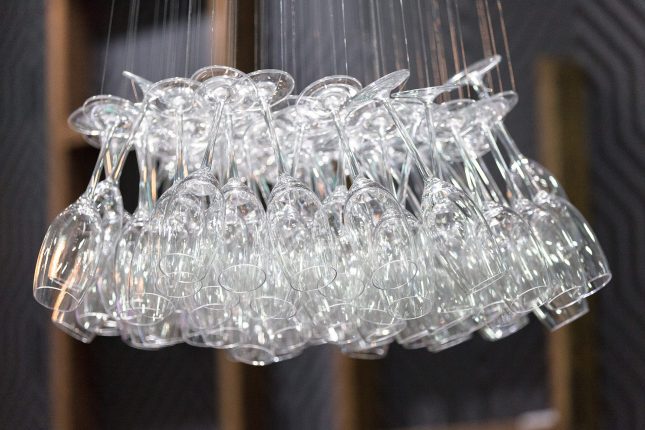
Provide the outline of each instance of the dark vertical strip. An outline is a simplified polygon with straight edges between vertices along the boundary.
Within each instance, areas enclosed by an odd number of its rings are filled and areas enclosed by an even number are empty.
[[[31,289],[34,264],[46,224],[46,173],[45,162],[46,150],[44,88],[44,22],[45,2],[41,0],[9,0],[1,3],[0,26],[4,31],[0,43],[0,139],[0,249],[0,266],[2,285],[0,300],[0,360],[2,364],[0,372],[0,427],[11,429],[49,429],[49,401],[47,367],[47,342],[49,325],[46,311],[33,301]]]

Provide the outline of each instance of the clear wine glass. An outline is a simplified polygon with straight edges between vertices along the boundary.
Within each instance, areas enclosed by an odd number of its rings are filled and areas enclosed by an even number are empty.
[[[63,312],[75,310],[80,304],[87,289],[96,282],[96,273],[101,258],[103,225],[100,213],[94,204],[93,199],[99,181],[104,160],[109,144],[113,138],[116,130],[128,123],[129,118],[118,114],[117,109],[108,126],[104,128],[101,150],[87,188],[81,197],[56,217],[48,229],[40,249],[34,277],[33,291],[36,301],[46,307]]]
[[[472,118],[469,114],[469,110],[463,108],[460,100],[444,103],[446,125],[451,131],[455,142],[461,151],[469,187],[479,204],[507,265],[508,276],[501,281],[506,302],[514,312],[526,312],[549,301],[554,284],[552,271],[547,263],[548,258],[535,237],[529,224],[513,210],[497,201],[486,187],[475,165],[476,156],[469,148],[462,137],[471,130]]]
[[[576,249],[575,243],[563,227],[557,217],[552,213],[537,205],[525,197],[511,178],[511,173],[498,147],[490,125],[497,123],[508,113],[517,102],[517,94],[507,91],[479,101],[472,108],[476,126],[481,128],[484,139],[488,141],[490,147],[497,166],[506,184],[506,193],[512,206],[520,216],[526,219],[548,258],[547,262],[551,269],[556,283],[550,300],[560,306],[567,306],[579,300],[586,288],[586,281],[582,265],[582,261]],[[481,169],[485,171],[485,165]]]
[[[502,122],[495,124],[494,130],[507,151],[511,159],[510,167],[513,174],[511,178],[523,191],[530,198],[539,191],[542,190],[566,199],[566,195],[563,188],[553,174],[535,160],[531,160],[521,153]],[[490,97],[491,90],[484,85],[484,76],[495,68],[501,62],[501,56],[496,55],[484,59],[470,65],[449,79],[448,83],[460,85],[471,85],[482,99]]]
[[[249,75],[256,84],[278,169],[278,179],[268,199],[266,212],[267,218],[268,233],[271,238],[274,255],[279,259],[284,274],[293,288],[299,291],[310,291],[325,287],[335,279],[336,272],[326,251],[330,240],[330,232],[319,229],[314,229],[315,215],[322,203],[306,185],[294,178],[287,172],[274,126],[270,105],[287,96],[293,88],[293,78],[284,72],[272,70],[255,72]]]

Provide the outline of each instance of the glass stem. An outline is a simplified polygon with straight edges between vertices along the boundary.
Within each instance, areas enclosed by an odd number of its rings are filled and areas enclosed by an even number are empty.
[[[515,142],[510,135],[503,123],[500,120],[493,128],[504,148],[508,154],[511,161],[511,165],[517,166],[517,173],[526,186],[526,188],[531,195],[526,197],[532,197],[539,189],[532,181],[524,169],[524,167],[528,160],[520,151]]]
[[[439,154],[437,153],[436,134],[436,129],[434,124],[434,120],[431,108],[432,102],[425,99],[420,99],[423,103],[426,120],[426,125],[428,133],[429,139],[428,143],[430,147],[431,167],[433,172],[441,176],[440,169],[438,164],[438,160]]]
[[[477,180],[476,170],[466,145],[461,136],[459,131],[454,126],[451,126],[451,131],[463,159],[464,166],[468,187],[473,195],[474,194],[478,206],[483,207],[484,201],[490,201],[491,197],[481,180]]]
[[[215,148],[217,138],[219,134],[220,124],[224,107],[224,102],[220,102],[216,107],[211,123],[208,138],[208,144],[204,154],[201,167],[204,168],[209,168],[212,170]]]
[[[512,165],[517,165],[517,173],[525,184],[528,191],[530,194],[537,192],[537,188],[531,181],[531,180],[524,170],[527,159],[521,152],[507,130],[502,121],[498,121],[493,127],[494,132],[499,138],[501,142],[508,154]],[[481,99],[486,99],[490,98],[490,90],[484,85],[483,78],[480,74],[470,74],[469,79],[472,86],[478,94]],[[531,196],[526,196],[530,198]]]
[[[176,166],[175,175],[173,180],[173,184],[178,182],[184,179],[187,174],[187,167],[184,155],[185,147],[184,149],[183,134],[183,111],[178,117],[177,135],[176,158]]]
[[[381,101],[395,125],[400,135],[412,157],[423,179],[424,183],[428,182],[432,177],[432,175],[422,158],[417,148],[407,130],[393,107],[388,99],[382,99]]]
[[[274,153],[276,159],[276,163],[278,171],[278,177],[280,177],[286,173],[285,163],[281,152],[277,135],[274,124],[270,106],[268,104],[265,100],[262,100],[262,105],[264,117],[269,133],[270,140]]]
[[[483,129],[485,135],[488,141],[496,164],[507,186],[507,192],[508,200],[511,202],[522,195],[519,186],[514,181],[509,168],[497,144],[497,142],[489,126],[484,124]]]
[[[301,150],[304,139],[304,133],[306,124],[303,123],[300,127],[297,135],[294,150],[292,157],[291,173],[290,173],[292,177],[295,177],[299,164]]]
[[[379,130],[379,144],[381,152],[381,161],[380,161],[382,173],[381,173],[383,180],[393,195],[397,196],[396,190],[392,176],[389,172],[387,161],[386,149],[384,140],[384,130]]]
[[[334,125],[337,131],[342,152],[344,153],[347,158],[349,162],[349,168],[352,181],[360,175],[359,163],[355,155],[351,150],[348,143],[343,127],[338,116],[336,112],[332,113]]]
[[[404,206],[407,199],[409,187],[409,178],[412,168],[412,159],[410,154],[406,152],[406,157],[401,169],[398,193],[396,194],[399,202]]]
[[[101,173],[103,169],[104,160],[106,156],[109,152],[110,141],[111,141],[118,126],[118,124],[114,124],[104,131],[104,135],[101,139],[101,146],[99,154],[91,176],[90,181],[86,190],[86,194],[90,196],[94,194],[96,187],[100,180]]]
[[[147,146],[147,141],[145,145],[141,144],[135,146],[139,170],[139,185],[138,206],[137,210],[141,210],[145,213],[150,213],[154,206],[156,199],[156,163],[153,155]]]
[[[126,142],[122,145],[118,154],[114,168],[108,178],[110,180],[116,182],[120,179],[128,154],[134,145],[136,135],[140,128],[147,111],[148,105],[146,104],[143,109],[136,122],[133,126]]]

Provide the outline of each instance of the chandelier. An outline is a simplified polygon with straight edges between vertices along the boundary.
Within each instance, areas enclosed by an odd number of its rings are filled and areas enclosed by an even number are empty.
[[[154,350],[180,343],[227,350],[233,360],[258,366],[294,358],[311,345],[333,344],[350,357],[370,359],[384,357],[392,341],[406,348],[438,352],[469,340],[475,333],[493,342],[526,327],[531,313],[552,331],[587,313],[586,299],[612,279],[607,260],[589,224],[568,199],[563,187],[543,166],[521,153],[504,125],[504,118],[518,101],[514,91],[492,93],[484,79],[502,60],[497,54],[469,66],[438,86],[401,91],[410,73],[401,69],[364,86],[352,76],[336,75],[316,80],[295,96],[295,80],[283,70],[267,69],[247,74],[227,66],[208,66],[187,77],[152,82],[124,71],[143,96],[139,102],[105,95],[91,97],[69,117],[69,126],[100,150],[87,190],[51,223],[42,244],[35,269],[33,292],[37,302],[51,310],[54,325],[86,344],[98,336],[118,336],[131,347]],[[139,204],[132,215],[124,209],[118,183],[129,151],[135,151],[139,170]],[[474,89],[474,98],[463,98],[464,88]]]

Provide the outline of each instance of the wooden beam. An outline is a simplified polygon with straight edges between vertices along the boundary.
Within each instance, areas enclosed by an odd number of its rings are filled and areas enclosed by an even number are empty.
[[[46,84],[48,145],[47,149],[48,171],[48,219],[52,219],[75,198],[71,191],[74,187],[74,171],[70,156],[70,149],[78,147],[79,137],[70,131],[67,125],[67,116],[84,98],[86,90],[86,62],[84,58],[88,53],[86,43],[88,34],[83,17],[82,2],[71,0],[51,0],[46,2]],[[95,427],[86,381],[87,371],[79,344],[59,330],[52,326],[50,330],[49,361],[49,377],[51,402],[52,428],[56,430],[66,430]]]
[[[548,169],[552,171],[564,186],[571,201],[589,219],[589,174],[588,151],[585,144],[585,116],[584,75],[575,65],[549,58],[539,60],[537,67],[537,89],[536,93],[539,158]],[[561,416],[557,430],[572,430],[582,428],[592,430],[598,428],[598,409],[597,369],[595,331],[595,313],[592,299],[590,314],[548,336],[548,355],[552,404]]]
[[[244,371],[243,364],[231,362],[227,357],[225,351],[216,351],[216,381],[218,404],[217,409],[219,412],[219,427],[223,430],[241,430],[246,428],[245,409],[243,401],[244,395]]]

